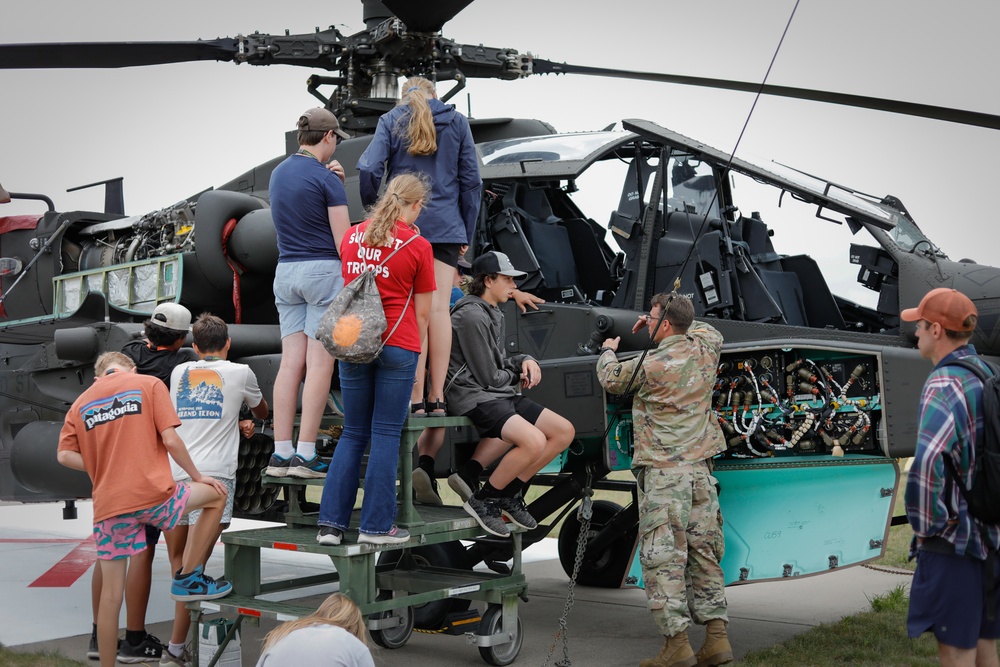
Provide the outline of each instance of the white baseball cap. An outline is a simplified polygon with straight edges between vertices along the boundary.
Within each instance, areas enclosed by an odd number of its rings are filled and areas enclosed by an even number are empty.
[[[152,322],[164,328],[180,332],[190,332],[191,328],[192,314],[187,308],[179,304],[170,302],[166,302],[156,306],[150,318]]]

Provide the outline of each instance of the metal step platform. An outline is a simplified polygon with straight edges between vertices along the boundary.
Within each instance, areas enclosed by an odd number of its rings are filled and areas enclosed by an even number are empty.
[[[462,553],[461,541],[492,539],[461,506],[415,506],[412,499],[412,450],[423,428],[468,425],[466,417],[427,417],[407,419],[401,434],[397,524],[410,532],[411,538],[405,543],[390,545],[358,544],[359,510],[353,511],[351,525],[339,546],[328,546],[317,543],[316,514],[302,510],[306,486],[323,486],[323,479],[261,477],[264,484],[283,486],[290,505],[285,515],[286,525],[250,530],[225,532],[222,536],[225,552],[225,578],[233,584],[233,593],[224,598],[188,604],[193,619],[193,665],[197,665],[200,614],[218,612],[235,616],[237,629],[244,618],[292,620],[314,613],[314,609],[291,603],[260,599],[260,595],[337,582],[340,592],[356,603],[367,618],[368,630],[374,642],[387,649],[402,648],[414,630],[464,636],[490,665],[508,665],[516,659],[524,635],[518,615],[518,598],[526,598],[527,583],[521,569],[522,531],[512,525],[513,560],[509,572],[474,571],[469,567],[447,567],[435,562],[435,545],[447,545],[447,551]],[[261,551],[267,549],[326,555],[331,559],[330,572],[263,582],[261,578]],[[483,613],[465,611],[473,601],[487,603]],[[462,614],[464,632],[454,632],[456,615]],[[220,646],[212,663],[220,656],[235,629]],[[441,614],[425,614],[434,605]],[[327,422],[342,423],[339,418]]]

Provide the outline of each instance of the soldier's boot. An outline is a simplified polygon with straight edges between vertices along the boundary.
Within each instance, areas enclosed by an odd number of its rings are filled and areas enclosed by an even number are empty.
[[[697,662],[695,667],[714,667],[732,662],[734,657],[730,643],[727,635],[726,622],[720,619],[714,619],[707,622],[705,643],[699,650],[696,655]]]
[[[639,667],[694,667],[697,661],[686,631],[682,631],[676,635],[665,638],[664,646],[660,652],[655,658],[640,661]]]

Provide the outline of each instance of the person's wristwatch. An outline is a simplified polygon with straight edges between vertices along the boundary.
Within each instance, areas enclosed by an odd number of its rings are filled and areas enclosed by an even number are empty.
[[[601,352],[602,354],[607,351],[610,351],[615,352],[615,350],[613,348],[605,346],[602,346],[601,348]]]

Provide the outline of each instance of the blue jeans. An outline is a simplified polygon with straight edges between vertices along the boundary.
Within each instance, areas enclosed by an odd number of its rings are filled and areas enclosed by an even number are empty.
[[[317,524],[347,530],[358,491],[361,459],[370,439],[371,445],[365,479],[361,516],[360,532],[384,535],[391,530],[397,513],[396,482],[401,430],[408,413],[410,397],[419,353],[392,346],[385,346],[377,359],[367,365],[340,361],[340,381],[345,419],[343,432],[336,446],[325,482]]]

